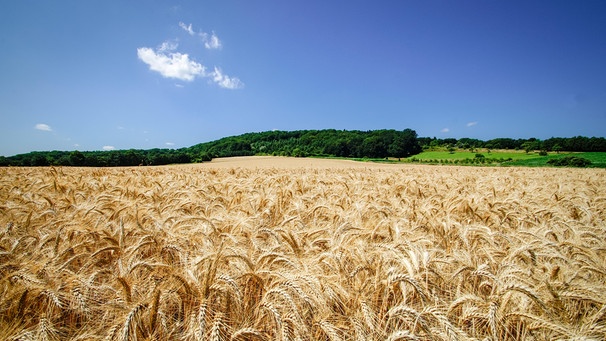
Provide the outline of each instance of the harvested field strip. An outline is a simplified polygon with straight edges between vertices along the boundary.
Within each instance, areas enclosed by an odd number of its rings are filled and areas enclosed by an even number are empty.
[[[34,339],[67,340],[97,339],[268,340],[449,340],[486,339],[501,340],[585,338],[602,340],[606,335],[606,173],[600,170],[399,166],[316,160],[307,167],[294,159],[250,158],[187,166],[96,169],[88,168],[0,168],[0,340]]]

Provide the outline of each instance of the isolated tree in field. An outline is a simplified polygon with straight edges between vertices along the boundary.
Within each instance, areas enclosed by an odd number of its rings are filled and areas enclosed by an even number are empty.
[[[524,149],[526,153],[528,153],[534,150],[536,150],[540,149],[541,145],[540,141],[534,138],[532,138],[521,144],[522,149]]]

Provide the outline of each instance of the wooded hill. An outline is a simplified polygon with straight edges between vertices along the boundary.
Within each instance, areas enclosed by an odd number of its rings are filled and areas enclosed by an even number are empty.
[[[417,154],[422,151],[415,130],[407,129],[402,131],[392,130],[353,131],[331,129],[326,130],[272,131],[256,133],[249,133],[238,136],[225,138],[212,142],[200,144],[190,147],[189,151],[195,154],[209,154],[215,157],[258,155],[293,156],[297,157],[316,156],[327,156],[360,158],[364,157],[373,158],[382,158],[390,156],[401,158]]]
[[[419,153],[423,150],[437,147],[466,148],[511,149],[557,151],[583,151],[606,152],[606,138],[593,137],[551,138],[543,141],[535,138],[524,139],[499,138],[486,141],[468,138],[454,139],[442,139],[423,137],[419,138],[413,129],[357,131],[327,129],[321,130],[276,131],[249,133],[233,136],[180,149],[167,149],[96,151],[61,151],[33,152],[7,157],[0,156],[0,166],[46,166],[50,165],[65,166],[121,166],[156,165],[204,162],[219,157],[259,155],[293,156],[297,157],[316,156],[358,158],[383,158],[388,157],[405,158]]]

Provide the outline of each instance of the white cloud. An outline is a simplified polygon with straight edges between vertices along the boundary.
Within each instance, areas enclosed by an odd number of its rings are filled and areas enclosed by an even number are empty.
[[[39,123],[40,124],[36,124],[34,128],[38,130],[45,131],[52,131],[52,128],[48,125],[47,124]]]
[[[217,35],[213,32],[209,37],[209,35],[205,33],[201,34],[202,40],[203,38],[205,48],[210,49],[221,49],[222,45],[222,44]]]
[[[172,142],[166,142],[165,145],[169,146],[173,146],[176,144]]]
[[[220,68],[215,67],[213,72],[211,74],[213,78],[213,81],[223,88],[230,89],[236,89],[243,88],[244,84],[238,78],[234,77],[230,77],[223,74]]]
[[[467,127],[471,127],[476,125],[479,123],[476,121],[471,122],[467,123]]]
[[[173,51],[177,49],[178,45],[176,42],[172,41],[165,41],[158,47],[157,51],[160,52],[164,52]]]
[[[445,128],[441,129],[442,134],[443,133],[447,133],[450,132],[450,129],[448,128]]]
[[[195,33],[192,28],[192,24],[186,25],[185,23],[181,22],[179,22],[179,25],[180,27],[191,35],[195,35]]]
[[[201,64],[189,59],[189,55],[176,52],[167,54],[162,51],[155,51],[150,48],[144,47],[137,49],[137,54],[139,59],[148,64],[151,70],[159,72],[164,78],[173,78],[185,81],[192,81],[197,76],[206,76],[205,67]]]
[[[105,145],[107,146],[103,146],[102,149],[102,150],[107,151],[115,150],[115,147],[110,145]]]
[[[194,36],[199,36],[204,43],[205,48],[210,49],[219,49],[223,46],[218,36],[213,32],[210,34],[203,32],[196,33],[193,29],[192,24],[187,25],[183,22],[179,22],[179,27],[186,31],[189,35]]]
[[[238,77],[231,77],[223,73],[221,69],[215,66],[213,72],[208,72],[206,66],[190,58],[188,54],[183,53],[176,51],[178,47],[177,42],[168,40],[164,42],[154,50],[148,47],[142,47],[137,49],[137,54],[138,58],[149,66],[150,70],[160,73],[163,77],[176,79],[191,82],[197,77],[202,78],[208,78],[222,88],[229,89],[239,89],[244,87],[244,83]],[[210,34],[203,32],[196,33],[191,24],[187,25],[183,22],[179,22],[179,26],[189,34],[193,36],[198,36],[204,41],[204,46],[208,49],[220,49],[222,45],[220,40],[214,32]],[[176,87],[183,87],[183,84],[175,84]]]

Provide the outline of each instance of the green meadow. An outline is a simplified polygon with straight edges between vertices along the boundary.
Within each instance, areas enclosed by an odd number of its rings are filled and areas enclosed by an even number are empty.
[[[463,164],[517,166],[525,166],[534,167],[551,166],[546,163],[551,159],[560,158],[567,156],[575,156],[584,158],[589,160],[593,163],[588,167],[599,168],[606,168],[606,153],[602,152],[580,152],[576,153],[564,152],[550,152],[546,155],[539,155],[539,152],[530,152],[511,150],[488,151],[480,148],[478,151],[472,152],[465,150],[457,150],[450,152],[446,150],[426,151],[406,159],[405,160],[409,162],[444,164]],[[479,156],[480,154],[484,157]]]
[[[589,160],[593,163],[588,167],[593,168],[606,168],[606,152],[580,152],[578,153],[550,153],[546,156],[539,156],[538,153],[535,157],[526,159],[515,159],[507,164],[509,165],[518,166],[551,166],[546,163],[551,159],[560,158],[567,156],[575,156],[584,158]]]
[[[522,159],[537,158],[538,153],[527,153],[523,151],[492,151],[489,153],[484,150],[478,150],[477,152],[463,151],[456,151],[452,153],[445,150],[443,151],[425,151],[408,159],[415,158],[419,160],[433,160],[437,159],[446,160],[458,160],[475,158],[476,154],[482,154],[486,158],[506,159],[511,158],[515,160]]]

